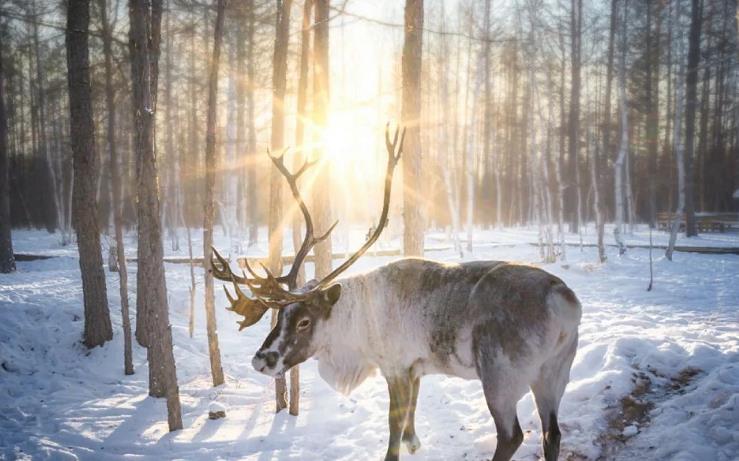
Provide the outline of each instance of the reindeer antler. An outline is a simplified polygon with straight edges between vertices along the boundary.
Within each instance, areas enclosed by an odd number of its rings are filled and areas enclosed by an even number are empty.
[[[392,141],[390,139],[388,122],[385,131],[385,139],[388,156],[382,213],[378,224],[363,246],[338,267],[308,290],[300,292],[295,292],[299,270],[311,249],[317,244],[326,239],[337,225],[337,220],[323,235],[315,236],[313,220],[297,186],[297,182],[301,175],[317,163],[313,161],[306,161],[296,173],[291,173],[284,164],[284,157],[287,149],[278,156],[273,156],[268,149],[267,153],[273,163],[285,178],[305,220],[305,236],[288,273],[277,277],[262,264],[266,277],[260,276],[245,260],[245,266],[251,277],[242,272],[241,277],[233,273],[227,260],[212,247],[211,264],[211,272],[216,279],[232,283],[237,297],[233,298],[224,285],[224,289],[231,305],[229,309],[245,317],[240,323],[240,330],[257,322],[269,308],[279,308],[308,298],[324,288],[365,253],[379,237],[387,223],[394,170],[401,157],[405,136],[405,129],[396,128]],[[239,284],[246,285],[254,296],[250,298],[239,289]]]

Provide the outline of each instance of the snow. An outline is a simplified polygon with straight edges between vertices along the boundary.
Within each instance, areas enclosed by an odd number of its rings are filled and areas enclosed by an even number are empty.
[[[626,427],[625,427],[623,431],[623,435],[627,437],[635,436],[638,432],[638,427],[635,425],[630,425]]]
[[[53,254],[56,258],[18,263],[18,272],[0,277],[0,459],[75,460],[241,459],[252,460],[383,459],[387,441],[387,386],[380,375],[369,379],[349,396],[341,396],[320,379],[313,359],[301,366],[301,414],[295,418],[283,412],[275,416],[271,379],[252,370],[250,360],[269,330],[267,319],[239,334],[235,315],[218,308],[218,328],[226,385],[211,388],[201,286],[202,270],[197,268],[198,283],[195,337],[189,338],[187,328],[189,269],[185,264],[165,264],[184,424],[183,431],[167,433],[165,400],[147,397],[146,351],[134,345],[135,375],[124,377],[117,274],[106,273],[115,336],[112,342],[88,352],[81,344],[82,297],[75,245],[59,247],[59,237],[36,231],[14,232],[14,244],[18,253]],[[655,289],[648,293],[649,258],[647,249],[633,248],[621,257],[608,247],[608,262],[597,265],[596,249],[570,247],[567,261],[541,266],[568,282],[584,304],[579,349],[561,408],[562,459],[595,459],[606,454],[608,459],[683,460],[735,460],[739,449],[739,256],[676,253],[672,263],[654,250]],[[423,447],[414,455],[403,453],[404,460],[491,459],[497,440],[479,382],[429,375],[422,380],[415,425]],[[496,259],[539,264],[535,228],[476,231],[473,254],[464,259]],[[525,439],[514,460],[535,460],[541,457],[539,420],[530,393],[517,404]],[[726,233],[679,240],[677,244],[739,247],[739,234]],[[630,397],[650,404],[645,418],[631,420],[620,413],[623,400]],[[351,271],[369,270],[394,258],[365,256]],[[639,227],[633,235],[626,234],[626,244],[648,243],[648,231]],[[362,239],[363,232],[358,229],[348,238],[333,245],[340,252]],[[427,253],[433,259],[459,260],[451,248]],[[426,246],[447,245],[446,234],[429,234]],[[187,243],[181,236],[178,253],[165,241],[167,255],[185,256]],[[207,414],[214,408],[226,410],[226,418],[210,421]],[[135,257],[134,234],[127,236],[127,253]],[[194,254],[201,255],[200,232],[196,232]],[[222,292],[217,289],[217,307],[228,305]],[[263,254],[267,245],[262,242],[248,253]],[[666,242],[666,234],[654,232],[655,244]],[[219,247],[228,248],[228,240],[218,232]],[[583,238],[593,242],[592,226]],[[381,244],[392,248],[395,235]],[[579,243],[579,236],[569,235],[568,242]]]

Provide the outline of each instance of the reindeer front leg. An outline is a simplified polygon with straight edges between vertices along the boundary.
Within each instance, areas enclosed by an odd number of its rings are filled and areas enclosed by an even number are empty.
[[[410,401],[412,396],[412,386],[406,375],[400,377],[386,377],[388,385],[390,400],[388,419],[389,425],[389,437],[388,448],[385,461],[395,461],[399,460],[399,455],[401,438],[408,418]]]

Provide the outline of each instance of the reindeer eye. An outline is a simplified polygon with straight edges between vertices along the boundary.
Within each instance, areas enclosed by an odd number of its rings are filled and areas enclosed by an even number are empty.
[[[305,318],[298,322],[297,326],[297,330],[303,330],[307,328],[311,325],[311,320],[307,318]]]

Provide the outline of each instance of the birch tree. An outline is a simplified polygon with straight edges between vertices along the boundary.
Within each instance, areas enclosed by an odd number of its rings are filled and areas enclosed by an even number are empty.
[[[0,30],[0,273],[9,273],[15,271],[15,259],[13,250],[12,239],[10,203],[10,165],[8,151],[8,125],[6,111],[5,75],[3,64],[3,53],[5,45],[4,31]]]
[[[568,138],[568,148],[569,158],[568,162],[570,189],[569,199],[572,204],[571,232],[579,232],[581,221],[581,204],[578,161],[580,129],[580,104],[581,82],[581,49],[582,27],[582,16],[583,4],[582,0],[571,0],[570,23],[571,57],[571,78],[570,105],[568,125],[569,129]]]
[[[403,163],[403,221],[404,225],[403,244],[403,251],[406,256],[423,256],[424,236],[420,202],[421,148],[420,144],[421,86],[422,47],[424,15],[424,0],[406,0],[404,14],[404,42],[402,56],[402,123],[408,131],[405,141]]]
[[[329,12],[330,4],[329,0],[314,0],[315,15],[314,32],[314,77],[312,121],[318,135],[324,137],[313,152],[314,158],[319,163],[314,174],[312,194],[315,217],[315,225],[317,229],[328,229],[332,220],[332,203],[330,191],[331,175],[331,165],[326,158],[326,146],[322,144],[327,139],[328,119],[330,104],[330,91],[329,87],[330,73],[329,50]],[[315,276],[319,278],[328,274],[332,268],[332,239],[330,235],[329,237],[314,247],[315,264]]]
[[[697,236],[697,229],[695,215],[694,192],[694,169],[693,165],[695,137],[695,118],[697,102],[697,85],[700,60],[700,48],[703,0],[691,0],[691,19],[689,37],[688,59],[685,80],[686,90],[685,99],[685,167],[685,202],[686,224],[686,237]]]
[[[213,232],[215,212],[215,178],[217,165],[216,152],[216,129],[217,107],[218,79],[226,0],[218,0],[217,5],[213,47],[209,69],[208,95],[205,162],[206,169],[203,243],[204,259],[204,286],[207,336],[213,386],[220,386],[224,381],[218,338],[215,312],[214,287],[214,280],[211,270],[211,261],[213,242]]]
[[[285,115],[284,102],[286,89],[287,57],[289,34],[289,25],[292,0],[277,0],[276,35],[273,58],[272,91],[272,112],[271,145],[272,151],[279,155],[284,145],[284,133]],[[268,268],[274,275],[282,272],[283,231],[282,218],[282,199],[283,179],[276,168],[270,168],[270,186],[268,223],[269,237],[269,245]],[[275,378],[276,413],[287,407],[286,382],[284,378]],[[272,315],[272,326],[276,324],[277,312],[273,310]]]
[[[618,88],[619,106],[621,126],[618,155],[614,167],[615,179],[614,183],[615,211],[614,237],[619,250],[620,256],[627,251],[622,237],[624,221],[624,189],[623,178],[625,165],[625,161],[628,149],[629,138],[628,111],[626,93],[626,76],[627,32],[627,12],[628,0],[623,0],[623,16],[621,19],[621,46],[618,70]]]
[[[314,4],[313,0],[304,0],[301,33],[301,42],[297,104],[296,131],[296,144],[297,148],[294,160],[295,171],[300,168],[306,155],[306,125],[307,115],[309,68],[311,64],[311,45],[312,17]],[[299,366],[297,365],[290,369],[289,414],[298,415],[300,400]],[[293,214],[292,231],[293,251],[297,254],[302,243],[302,236],[301,215],[296,209]],[[302,263],[298,270],[297,285],[302,286],[306,283],[305,269]]]
[[[669,240],[665,255],[671,262],[678,232],[685,213],[686,195],[686,177],[684,147],[681,136],[682,122],[684,110],[685,73],[684,46],[682,34],[675,31],[675,41],[678,47],[675,54],[681,63],[675,79],[675,103],[672,140],[673,144],[672,149],[677,167],[677,183],[678,201],[676,210],[671,219]],[[674,16],[670,16],[670,21],[674,28],[680,30],[681,4],[676,4]]]

